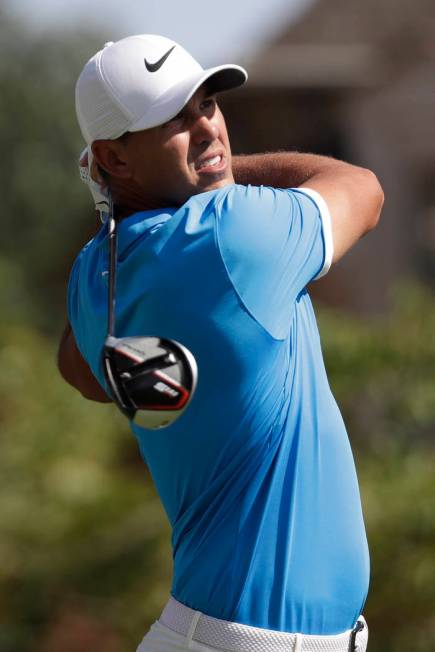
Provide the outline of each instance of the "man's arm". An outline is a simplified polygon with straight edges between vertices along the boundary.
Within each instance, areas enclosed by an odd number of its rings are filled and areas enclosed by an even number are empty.
[[[73,333],[70,324],[68,323],[61,337],[58,354],[58,367],[61,374],[64,379],[81,393],[86,399],[102,402],[111,402],[111,400],[102,389],[77,347]]]
[[[304,187],[310,188],[318,192],[327,203],[331,217],[334,248],[333,263],[338,260],[364,235],[376,226],[381,212],[384,197],[382,189],[375,175],[369,170],[327,157],[310,154],[279,152],[277,153],[237,156],[233,157],[233,172],[236,183],[258,185],[267,185],[279,188]]]

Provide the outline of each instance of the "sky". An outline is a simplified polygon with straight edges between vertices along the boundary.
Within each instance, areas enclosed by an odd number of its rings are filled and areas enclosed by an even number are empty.
[[[125,0],[118,2],[107,0],[6,0],[6,5],[10,13],[24,19],[35,31],[80,29],[84,25],[102,30],[104,37],[109,34],[112,41],[134,33],[157,33],[170,37],[184,45],[204,65],[232,62],[239,57],[246,61],[256,52],[312,4],[315,0],[214,0],[209,2],[202,0]]]

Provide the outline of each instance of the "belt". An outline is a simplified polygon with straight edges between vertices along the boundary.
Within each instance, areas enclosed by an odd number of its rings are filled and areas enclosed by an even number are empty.
[[[165,607],[159,620],[160,624],[183,636],[187,637],[189,645],[192,640],[202,644],[230,652],[365,652],[368,638],[368,629],[365,620],[361,615],[353,629],[336,635],[318,636],[283,632],[264,629],[218,619],[194,610],[188,607],[171,597]]]

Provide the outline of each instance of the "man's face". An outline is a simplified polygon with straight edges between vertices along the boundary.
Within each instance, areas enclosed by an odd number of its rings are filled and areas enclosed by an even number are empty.
[[[216,97],[208,93],[206,87],[202,86],[178,115],[168,122],[155,128],[129,134],[125,141],[125,157],[132,175],[131,179],[137,193],[149,207],[162,207],[182,204],[193,195],[207,191],[217,189],[234,182],[231,165],[231,151],[224,118],[216,102]]]

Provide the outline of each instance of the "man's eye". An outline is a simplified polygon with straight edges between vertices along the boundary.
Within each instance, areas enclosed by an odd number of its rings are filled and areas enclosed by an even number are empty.
[[[201,104],[201,108],[202,110],[206,110],[214,107],[216,103],[216,102],[215,98],[207,98],[209,99],[205,99]]]

